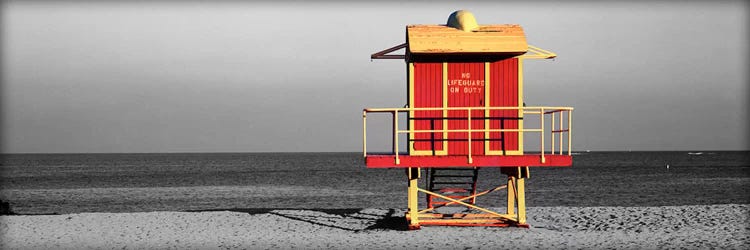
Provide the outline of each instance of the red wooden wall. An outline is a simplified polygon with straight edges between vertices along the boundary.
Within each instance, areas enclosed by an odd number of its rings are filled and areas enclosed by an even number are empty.
[[[480,62],[478,63],[448,63],[448,107],[483,107],[485,95],[484,88],[485,77],[484,70],[484,63]],[[451,132],[447,135],[450,140],[448,143],[448,155],[468,155],[468,135],[464,132]],[[448,123],[448,129],[468,129],[468,111],[458,110],[452,110],[447,113],[449,118]],[[472,132],[472,155],[484,155],[484,132]],[[480,110],[473,110],[471,115],[472,117],[471,125],[472,129],[484,129],[484,111]]]
[[[518,107],[518,58],[512,58],[490,63],[490,81],[493,83],[490,89],[492,97],[490,101],[490,106],[495,107]],[[490,117],[496,118],[490,121],[490,129],[518,129],[518,110],[495,110],[490,112]],[[494,140],[490,142],[490,150],[496,150],[511,151],[518,150],[518,132],[496,132],[490,134],[490,138],[498,138],[503,141]]]
[[[413,94],[411,107],[443,107],[443,96],[447,97],[447,107],[484,107],[487,101],[491,107],[500,107],[505,106],[518,107],[519,84],[518,79],[518,59],[512,58],[489,63],[489,79],[485,79],[485,62],[448,62],[447,67],[447,91],[443,94],[443,63],[437,62],[413,62]],[[412,119],[415,130],[443,129],[443,111],[415,111]],[[496,151],[514,151],[519,149],[517,132],[494,132],[490,134],[489,150]],[[496,110],[489,113],[491,129],[507,128],[518,128],[518,110]],[[413,150],[443,151],[443,133],[416,133]],[[468,151],[467,132],[449,132],[447,139],[447,155],[466,155]],[[452,110],[447,112],[447,121],[448,129],[467,129],[467,111],[456,111]],[[484,132],[472,132],[472,155],[485,155]],[[472,119],[472,129],[482,129],[485,125],[485,110],[474,110],[471,115]],[[489,82],[490,100],[485,100],[486,82]]]
[[[410,105],[415,108],[432,107],[443,107],[442,95],[443,97],[442,88],[442,63],[414,63],[414,103]],[[415,129],[420,130],[443,129],[443,111],[415,111],[415,116],[413,117]],[[415,142],[414,147],[415,150],[434,150],[439,151],[443,150],[443,142],[442,144],[443,133],[418,133],[414,135]]]

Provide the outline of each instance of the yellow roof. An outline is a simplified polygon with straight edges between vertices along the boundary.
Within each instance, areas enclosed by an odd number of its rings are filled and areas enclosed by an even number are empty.
[[[407,26],[407,46],[409,53],[416,54],[460,54],[465,53],[474,54],[489,53],[496,54],[500,53],[505,54],[514,54],[518,55],[526,53],[528,49],[528,45],[522,27],[516,24],[504,24],[502,25],[479,25],[479,28],[473,31],[465,31],[444,25],[411,25]]]

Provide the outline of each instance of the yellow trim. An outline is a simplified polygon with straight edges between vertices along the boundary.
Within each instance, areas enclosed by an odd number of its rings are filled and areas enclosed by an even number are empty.
[[[489,107],[492,100],[491,91],[491,73],[490,66],[491,66],[489,62],[485,62],[485,92],[486,90],[485,97],[485,107]],[[492,150],[490,145],[491,145],[489,140],[485,140],[485,155],[502,155],[502,150]],[[491,128],[490,121],[489,119],[485,119],[485,125],[487,129]],[[485,109],[485,117],[489,117],[491,113],[489,109]],[[490,132],[485,132],[485,139],[490,138]]]
[[[484,107],[487,108],[490,107],[490,88],[491,84],[490,79],[490,62],[485,62],[484,68],[485,72],[484,76],[485,88]],[[490,141],[486,139],[490,138],[490,132],[486,130],[484,137],[485,141],[484,142],[484,154],[489,156],[490,148]],[[484,114],[485,118],[485,122],[484,127],[485,129],[490,128],[490,120],[486,118],[490,116],[490,110],[486,108]]]
[[[414,79],[414,64],[410,62],[409,65],[409,116],[414,118],[414,98],[415,94]],[[413,120],[410,120],[409,135],[410,140],[409,147],[409,154],[416,156],[430,156],[434,154],[432,150],[418,150],[414,149],[414,129],[415,125]],[[444,65],[443,74],[443,81],[442,85],[443,99],[443,107],[446,107],[447,103],[446,98],[447,82],[447,78],[445,75],[445,67]],[[443,150],[436,150],[434,153],[436,155],[447,155],[447,141],[443,140]],[[443,128],[447,128],[447,120],[443,119]],[[447,138],[447,132],[443,132],[443,139]],[[447,111],[443,110],[443,117],[447,116]]]
[[[409,112],[409,118],[414,117],[414,110],[410,108],[414,107],[414,67],[413,63],[409,62],[408,65],[408,85],[409,97],[408,104],[410,109]],[[408,151],[410,155],[415,155],[414,144],[414,132],[413,134],[414,126],[414,120],[409,119],[409,142]]]
[[[523,105],[524,101],[523,98],[523,88],[524,84],[523,79],[523,59],[518,57],[518,107],[519,105],[518,115],[521,119],[518,122],[518,128],[524,128],[524,121],[523,116],[524,118]],[[524,149],[524,136],[521,132],[518,135],[518,152],[520,152],[520,155],[523,155]]]
[[[448,108],[448,63],[443,61],[442,66],[442,81],[443,79],[442,87],[443,99],[442,97],[443,105],[443,117],[446,118],[448,117],[448,112],[446,108]],[[448,149],[448,141],[445,139],[448,139],[448,133],[443,131],[443,148],[442,155],[447,155]],[[443,118],[443,129],[448,129],[448,120]]]

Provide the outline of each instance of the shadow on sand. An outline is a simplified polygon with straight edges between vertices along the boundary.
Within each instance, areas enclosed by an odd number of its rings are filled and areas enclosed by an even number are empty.
[[[201,212],[224,211],[246,213],[251,215],[266,214],[274,215],[289,219],[326,227],[356,232],[375,230],[384,230],[409,231],[404,215],[398,216],[396,209],[388,209],[385,214],[377,214],[364,212],[364,209],[349,208],[341,209],[311,209],[289,208],[233,208],[229,209],[190,210],[185,212]],[[346,227],[346,223],[336,223],[344,221],[354,221],[363,226]],[[301,211],[306,212],[301,214],[291,213],[286,213],[290,211]]]

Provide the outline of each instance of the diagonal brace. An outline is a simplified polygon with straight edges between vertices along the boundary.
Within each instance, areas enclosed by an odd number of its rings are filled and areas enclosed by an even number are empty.
[[[483,208],[454,199],[443,195],[426,190],[419,188],[418,187],[418,191],[438,197],[447,200],[478,210],[484,212],[503,218],[514,221],[516,221],[516,219],[506,215],[500,214],[496,212]]]
[[[405,55],[389,55],[387,54],[403,48],[406,48],[406,43],[402,43],[404,44],[397,45],[393,47],[377,52],[371,55],[371,59],[405,59]]]
[[[429,212],[438,208],[454,204],[456,204],[458,200],[458,202],[464,201],[470,199],[484,195],[503,189],[507,188],[507,185],[502,185],[497,187],[490,190],[486,190],[482,192],[456,200],[457,201],[452,201],[445,204],[439,205],[432,208],[429,208],[419,211],[419,213],[424,213]]]

